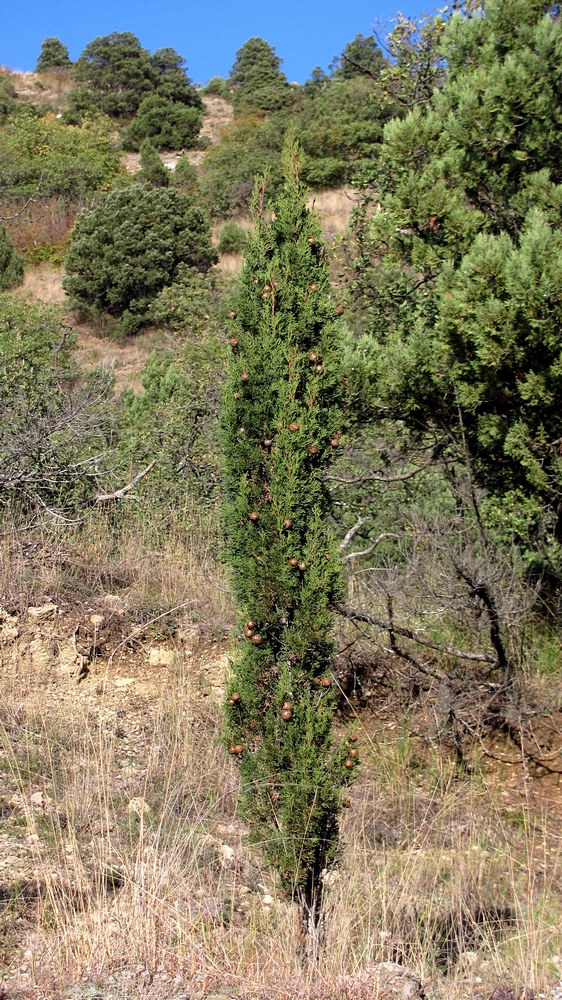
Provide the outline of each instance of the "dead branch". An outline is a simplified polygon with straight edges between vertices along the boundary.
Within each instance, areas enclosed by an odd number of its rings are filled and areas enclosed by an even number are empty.
[[[367,548],[347,554],[344,559],[349,560],[370,554],[384,538],[398,538],[402,537],[393,532],[382,532],[377,537]]]
[[[118,499],[125,495],[128,492],[143,478],[148,474],[156,463],[156,460],[154,459],[132,479],[129,483],[117,490],[111,493],[98,494],[94,498],[94,502],[103,502]]]
[[[498,659],[488,654],[465,651],[426,639],[420,636],[412,630],[396,625],[392,622],[382,620],[377,617],[362,611],[337,604],[335,610],[344,617],[353,621],[361,621],[402,637],[412,640],[418,644],[453,657],[481,663],[487,663],[499,666]]]
[[[350,478],[341,477],[329,474],[326,478],[331,481],[349,485],[354,485],[369,482],[379,482],[386,483],[403,482],[424,471],[430,467],[429,463],[425,465],[418,467],[411,471],[406,473],[388,476],[385,476],[373,473],[362,476]]]

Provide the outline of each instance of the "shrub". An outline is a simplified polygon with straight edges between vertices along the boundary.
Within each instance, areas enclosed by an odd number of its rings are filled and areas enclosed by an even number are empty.
[[[14,249],[11,241],[3,225],[0,224],[0,290],[9,289],[21,283],[23,279],[23,261]]]
[[[16,106],[16,93],[15,88],[9,76],[5,73],[0,72],[0,122],[3,122],[14,110]]]
[[[186,264],[202,271],[207,271],[218,258],[211,242],[209,224],[200,209],[193,207],[187,198],[174,190],[134,185],[107,194],[96,206],[79,217],[73,230],[66,262],[67,276],[63,283],[74,304],[118,317],[120,331],[127,333],[136,332],[148,318],[151,304],[157,294],[174,280],[180,264]]]
[[[0,187],[4,199],[17,199],[26,200],[31,197],[61,197],[68,203],[83,201],[101,186],[109,183],[121,170],[114,138],[111,134],[109,121],[100,117],[84,121],[83,125],[70,127],[50,112],[41,117],[26,105],[9,119],[0,132]]]
[[[138,149],[140,144],[145,138],[149,138],[155,147],[169,150],[193,148],[196,144],[203,117],[200,107],[188,106],[155,93],[145,98],[141,103],[134,119],[124,134],[123,142],[126,149]]]
[[[156,187],[167,187],[170,182],[170,175],[168,170],[162,162],[155,148],[150,139],[145,139],[141,145],[140,150],[140,156],[141,170],[138,176],[140,180],[144,181]]]
[[[0,504],[15,504],[25,512],[38,508],[45,513],[67,511],[88,503],[100,488],[104,453],[109,451],[108,443],[111,414],[109,402],[113,381],[107,372],[96,372],[85,379],[79,379],[73,360],[74,337],[65,322],[63,311],[55,307],[39,307],[4,296],[0,297]]]
[[[185,504],[186,491],[192,500],[216,501],[221,481],[220,450],[217,446],[217,426],[220,394],[226,367],[226,346],[222,330],[220,335],[214,333],[205,340],[198,338],[182,344],[177,352],[153,353],[147,361],[142,376],[143,394],[128,392],[125,398],[125,418],[122,441],[123,459],[135,467],[142,467],[156,458],[156,467],[140,488],[143,496],[149,496],[151,503],[160,503],[164,497],[166,505]]]
[[[247,242],[247,235],[244,229],[233,221],[228,221],[222,227],[217,248],[220,254],[234,254],[243,253]]]
[[[223,328],[228,308],[227,299],[230,284],[228,279],[216,269],[204,272],[180,263],[173,283],[162,289],[155,299],[150,312],[151,322],[183,334],[193,341],[206,340],[210,335],[218,334]]]
[[[230,98],[230,86],[227,80],[219,76],[215,76],[209,80],[203,91],[204,94],[212,96],[217,96],[227,100]]]
[[[176,163],[175,169],[172,173],[172,182],[181,192],[187,195],[193,194],[198,189],[198,176],[196,168],[190,162],[186,156],[182,156]]]

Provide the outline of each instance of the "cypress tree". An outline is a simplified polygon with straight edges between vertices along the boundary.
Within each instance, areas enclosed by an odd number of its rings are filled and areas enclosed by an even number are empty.
[[[223,399],[222,426],[225,473],[224,527],[240,631],[226,695],[224,738],[241,771],[241,808],[267,862],[277,871],[281,885],[300,905],[306,928],[312,931],[320,917],[323,873],[336,860],[342,788],[351,779],[358,756],[352,740],[337,744],[333,731],[334,715],[332,609],[341,592],[340,566],[326,521],[329,503],[323,474],[339,449],[344,421],[341,402],[340,325],[329,292],[329,273],[317,217],[306,209],[306,194],[299,180],[298,152],[292,140],[285,149],[284,186],[270,215],[262,209],[266,183],[254,198],[255,235],[249,239],[235,307],[231,313],[231,360]]]

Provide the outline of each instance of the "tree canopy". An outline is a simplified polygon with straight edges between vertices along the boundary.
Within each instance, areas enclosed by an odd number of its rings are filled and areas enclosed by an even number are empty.
[[[562,52],[562,28],[549,3],[536,0],[488,0],[483,16],[453,15],[442,36],[442,51],[448,68],[446,80],[428,101],[386,126],[381,154],[373,173],[376,185],[372,195],[382,206],[365,225],[360,283],[372,308],[369,322],[377,357],[376,391],[379,403],[416,428],[431,429],[445,445],[465,449],[478,483],[504,502],[504,510],[518,510],[519,499],[533,497],[533,518],[542,510],[551,522],[560,497],[561,474],[559,401],[562,393],[562,357],[559,336],[562,282],[560,232],[562,201],[560,145],[562,83],[559,69]]]
[[[270,44],[258,37],[252,37],[237,51],[235,62],[231,70],[229,79],[233,89],[233,100],[236,111],[252,110],[264,113],[277,110],[284,106],[290,96],[290,87],[285,75],[280,69],[281,61]]]
[[[67,47],[57,37],[46,37],[43,42],[36,66],[36,72],[40,73],[54,68],[69,67],[71,63]]]

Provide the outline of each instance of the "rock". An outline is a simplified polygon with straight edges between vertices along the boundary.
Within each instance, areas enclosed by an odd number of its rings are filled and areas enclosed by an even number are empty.
[[[127,812],[130,814],[135,814],[139,816],[149,815],[152,809],[142,796],[131,798],[127,806]]]
[[[377,986],[387,994],[390,1000],[391,996],[401,1000],[421,1000],[425,996],[420,979],[416,973],[407,967],[391,962],[385,962],[373,967],[375,974],[378,978]]]
[[[373,1000],[384,997],[384,1000],[425,1000],[425,996],[420,979],[417,974],[407,967],[393,962],[385,962],[374,965],[368,966],[360,973],[344,977],[342,987],[348,990],[369,988],[373,990]]]
[[[170,666],[176,658],[176,653],[172,650],[167,649],[164,647],[154,647],[150,649],[148,661],[149,666]]]
[[[40,606],[34,606],[28,607],[27,612],[29,618],[38,621],[44,619],[51,618],[55,616],[58,610],[57,604],[52,603],[46,603]]]
[[[57,669],[64,674],[73,675],[77,666],[77,656],[76,651],[70,640],[62,644],[64,645],[59,646],[57,660]]]
[[[52,803],[52,799],[42,791],[38,791],[31,794],[29,800],[31,805],[39,807],[44,809],[45,808]]]
[[[135,678],[124,678],[120,677],[115,679],[114,683],[116,688],[124,688],[129,686],[135,683]]]
[[[31,660],[32,666],[34,670],[41,670],[47,668],[51,662],[53,651],[53,646],[52,642],[37,637],[30,642],[28,649]]]
[[[11,615],[4,609],[0,607],[0,644],[11,642],[18,637],[17,618]]]
[[[208,661],[204,666],[204,680],[214,701],[220,704],[224,698],[224,686],[225,680],[230,668],[230,658],[229,654],[223,654],[217,658]]]
[[[108,607],[113,615],[123,616],[124,612],[123,602],[121,597],[114,594],[108,593],[103,596],[103,601]]]

